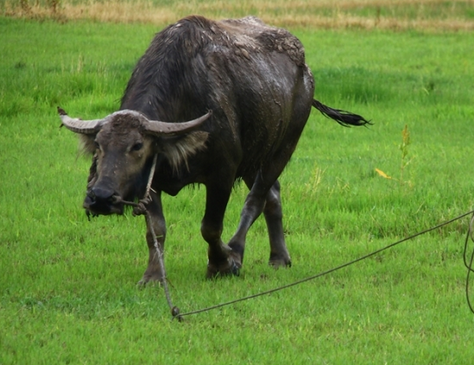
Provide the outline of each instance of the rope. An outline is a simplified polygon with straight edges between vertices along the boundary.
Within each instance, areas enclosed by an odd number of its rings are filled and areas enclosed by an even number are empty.
[[[118,202],[134,207],[134,215],[144,214],[152,236],[158,259],[163,280],[163,286],[166,298],[171,311],[172,318],[182,321],[184,317],[206,312],[273,293],[319,278],[357,263],[403,243],[452,223],[468,215],[472,214],[467,235],[466,235],[464,251],[463,255],[464,263],[467,269],[466,286],[466,297],[468,305],[472,313],[474,313],[474,306],[471,302],[469,292],[470,273],[474,271],[473,267],[474,259],[474,248],[468,261],[467,254],[469,239],[474,242],[474,210],[467,212],[447,221],[402,239],[370,253],[336,267],[283,286],[215,305],[197,310],[181,313],[178,307],[173,306],[167,282],[162,250],[158,243],[149,213],[146,209],[146,205],[151,201],[150,193],[152,181],[156,166],[157,158],[155,154],[152,164],[144,198],[137,203],[117,198]]]
[[[151,187],[152,182],[155,171],[157,160],[157,155],[155,155],[153,161],[150,172],[144,196],[144,198],[137,203],[123,200],[120,198],[116,198],[116,200],[124,204],[134,207],[133,214],[136,215],[140,215],[144,214],[146,219],[147,225],[153,238],[153,242],[156,252],[156,256],[159,262],[162,279],[162,283],[167,301],[173,318],[178,317],[178,320],[182,320],[179,316],[179,308],[173,305],[170,294],[166,277],[166,274],[163,257],[163,252],[158,242],[150,215],[145,206],[151,202],[150,191],[154,191]]]
[[[474,259],[474,250],[472,251],[470,259],[468,263],[467,256],[467,251],[469,240],[474,241],[473,233],[474,213],[469,224],[469,228],[466,236],[463,255],[464,263],[467,269],[466,284],[466,299],[470,310],[474,314],[474,308],[471,302],[469,292],[470,274],[474,271],[472,267]]]
[[[184,317],[206,312],[234,304],[240,302],[248,300],[279,291],[316,279],[342,269],[371,257],[396,246],[402,243],[452,223],[468,215],[473,214],[468,235],[474,242],[474,239],[471,234],[471,227],[474,223],[474,210],[463,214],[457,217],[435,226],[407,237],[373,252],[341,265],[323,272],[317,274],[294,282],[280,287],[258,293],[237,299],[201,309],[179,314],[173,317],[181,321]],[[468,302],[471,310],[474,314],[474,310],[469,300],[469,289],[468,291],[469,276],[470,272],[474,272],[472,266],[474,259],[474,250],[469,264],[465,258],[465,264],[468,269],[468,274],[466,288]],[[466,239],[466,248],[467,246],[467,237]]]
[[[145,211],[146,220],[151,234],[152,234],[154,246],[156,250],[156,254],[159,262],[160,269],[163,282],[163,286],[168,305],[171,311],[173,318],[179,315],[179,308],[173,305],[170,294],[166,277],[166,274],[163,257],[163,252],[161,248],[158,243],[156,236],[150,216],[149,211]],[[145,199],[151,199],[150,196],[151,185],[155,170],[157,161],[157,155],[155,154],[148,181],[145,195]]]

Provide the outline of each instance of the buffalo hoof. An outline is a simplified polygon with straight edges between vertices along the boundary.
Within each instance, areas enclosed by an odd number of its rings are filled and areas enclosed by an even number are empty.
[[[139,286],[144,287],[148,284],[156,285],[155,284],[161,285],[162,281],[163,283],[163,278],[158,274],[148,275],[150,274],[144,274],[142,278],[137,284]]]
[[[290,267],[291,267],[291,259],[288,257],[271,257],[269,261],[269,265],[275,269]]]
[[[207,269],[206,278],[211,279],[222,276],[239,276],[240,272],[241,264],[237,262],[230,256],[225,263],[216,265],[212,263],[208,262]]]

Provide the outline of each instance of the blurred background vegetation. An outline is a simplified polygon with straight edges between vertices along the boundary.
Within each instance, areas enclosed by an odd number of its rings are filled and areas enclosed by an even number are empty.
[[[213,18],[239,17],[249,15],[259,16],[267,23],[285,27],[356,28],[374,28],[400,30],[405,29],[427,29],[435,31],[450,30],[474,30],[474,0],[456,0],[452,1],[434,0],[300,0],[293,1],[281,0],[256,0],[250,1],[224,0],[192,0],[188,1],[154,0],[3,0],[0,4],[0,11],[5,16],[40,19],[52,18],[62,22],[70,20],[85,19],[110,22],[133,22],[150,23],[162,25],[173,22],[182,17],[192,14],[198,14]]]

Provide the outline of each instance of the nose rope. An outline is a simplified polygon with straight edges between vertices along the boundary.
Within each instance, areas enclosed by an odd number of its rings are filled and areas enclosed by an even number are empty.
[[[167,301],[170,308],[172,317],[177,318],[180,322],[182,319],[179,313],[180,313],[179,308],[173,305],[169,291],[166,275],[163,257],[163,252],[158,242],[149,212],[147,211],[146,207],[152,200],[149,192],[154,190],[151,187],[152,182],[155,171],[157,160],[157,155],[155,154],[149,176],[144,197],[137,203],[124,200],[117,196],[116,201],[133,207],[133,215],[145,215],[147,225],[153,238],[153,242],[156,252],[156,257],[158,258],[162,279],[162,283]]]

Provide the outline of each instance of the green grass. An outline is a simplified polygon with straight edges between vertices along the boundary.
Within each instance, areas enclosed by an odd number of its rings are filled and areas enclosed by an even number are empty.
[[[88,222],[81,207],[90,161],[77,155],[76,136],[61,128],[55,108],[59,104],[73,116],[96,118],[115,111],[133,66],[159,28],[150,25],[79,22],[62,24],[0,18],[2,53],[0,60],[0,268],[0,364],[46,363],[256,364],[353,364],[469,364],[473,357],[473,317],[465,302],[462,254],[467,218],[323,278],[267,296],[187,318],[182,324],[171,320],[162,288],[154,286],[141,290],[134,285],[145,269],[147,257],[143,219],[131,217],[101,217]],[[173,301],[185,312],[287,284],[344,263],[473,208],[472,123],[474,112],[472,33],[441,33],[295,29],[303,44],[317,83],[316,97],[326,104],[360,113],[375,123],[369,128],[343,128],[313,111],[294,157],[281,178],[287,240],[293,263],[292,269],[275,271],[267,267],[268,245],[263,219],[258,220],[250,231],[242,276],[213,281],[205,281],[206,245],[198,232],[204,205],[205,188],[184,189],[176,198],[164,197],[168,229],[166,264]],[[228,207],[224,237],[228,240],[235,229],[246,192],[244,186],[237,186]],[[400,146],[405,125],[412,138],[403,161]],[[399,181],[384,179],[375,172],[376,167]]]

